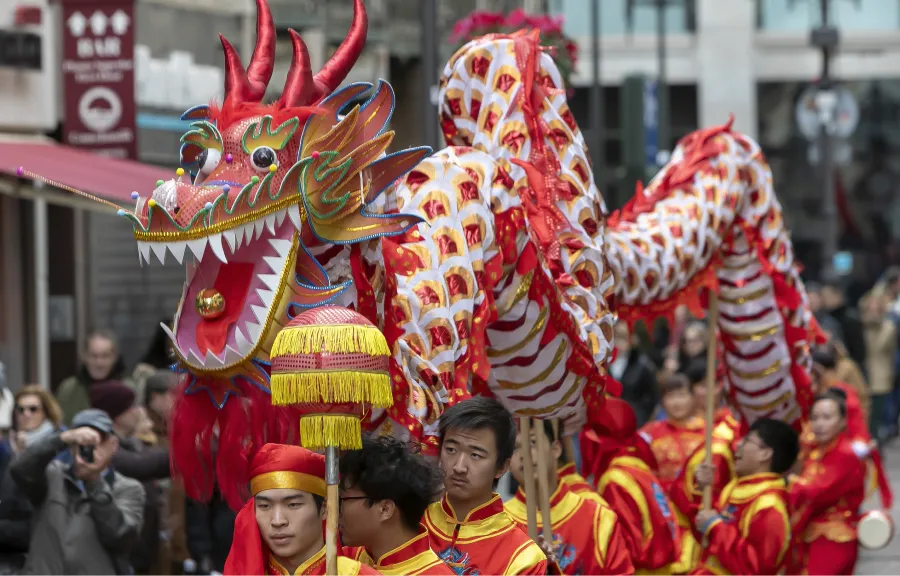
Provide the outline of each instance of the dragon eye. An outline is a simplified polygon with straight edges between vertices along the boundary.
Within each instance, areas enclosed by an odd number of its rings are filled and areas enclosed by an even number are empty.
[[[206,174],[210,174],[219,164],[221,157],[221,153],[218,149],[212,148],[206,148],[196,157],[200,172]]]
[[[267,146],[260,146],[254,150],[251,156],[251,162],[253,166],[257,171],[264,172],[268,171],[270,166],[276,163],[276,155],[274,150]]]

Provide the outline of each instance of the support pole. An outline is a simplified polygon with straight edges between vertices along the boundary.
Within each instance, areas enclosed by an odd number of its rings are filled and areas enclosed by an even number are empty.
[[[605,176],[605,147],[603,107],[603,88],[600,63],[601,55],[601,29],[600,0],[590,0],[592,71],[592,83],[590,93],[589,119],[592,135],[592,140],[589,145],[591,152],[594,181],[600,192],[604,194]],[[615,207],[619,204],[609,197],[607,200]]]
[[[49,389],[51,385],[50,378],[50,343],[48,311],[49,304],[48,231],[47,200],[41,195],[36,193],[33,208],[35,295],[35,337],[37,381],[40,385]]]
[[[834,121],[836,98],[830,72],[830,61],[832,48],[824,43],[821,47],[822,61],[822,70],[819,87],[823,97],[817,97],[817,105],[820,114],[819,143],[822,191],[824,195],[823,214],[826,221],[825,236],[823,240],[823,265],[826,270],[832,270],[834,256],[838,250],[838,221],[835,190],[835,174],[833,140],[830,129]],[[820,0],[823,31],[830,25],[830,0]],[[827,98],[824,93],[828,93]]]
[[[542,532],[545,544],[549,545],[552,544],[552,520],[550,504],[551,489],[549,483],[549,478],[552,464],[547,461],[546,455],[549,451],[549,444],[548,439],[544,430],[544,425],[543,421],[538,420],[534,423],[536,428],[535,433],[537,442],[538,466],[538,485],[540,500],[542,523]],[[555,467],[551,469],[555,472]]]
[[[718,314],[718,298],[713,290],[709,290],[708,317],[708,339],[707,350],[706,397],[705,450],[704,464],[712,466],[712,433],[714,424],[716,376],[716,357],[717,353],[716,336],[716,329]],[[712,486],[706,486],[703,491],[702,498],[703,509],[708,510],[712,508]]]
[[[326,463],[326,507],[326,526],[325,537],[326,559],[326,574],[330,576],[338,576],[337,563],[337,539],[339,508],[338,486],[339,482],[339,457],[338,448],[334,446],[328,446],[325,451]]]
[[[535,486],[534,473],[535,468],[530,447],[531,429],[531,419],[523,416],[520,420],[520,436],[521,440],[524,469],[524,485],[526,504],[528,531],[529,537],[533,540],[537,541],[537,510],[536,503],[537,491]]]
[[[669,151],[670,144],[669,125],[669,115],[667,81],[667,65],[666,24],[665,20],[666,10],[670,0],[656,0],[657,16],[657,46],[658,74],[657,89],[658,111],[657,149]]]
[[[422,124],[423,144],[431,146],[435,149],[439,148],[437,125],[438,120],[437,105],[438,64],[437,57],[437,43],[439,39],[437,24],[438,9],[437,0],[421,0],[422,33],[421,38],[422,69],[423,81],[423,113]]]

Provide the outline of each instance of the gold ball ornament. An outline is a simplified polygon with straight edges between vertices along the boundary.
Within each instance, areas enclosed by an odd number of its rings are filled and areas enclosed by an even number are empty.
[[[216,289],[212,288],[208,288],[200,291],[197,295],[195,302],[195,306],[197,311],[203,319],[212,320],[218,318],[225,312],[225,300],[223,295]]]

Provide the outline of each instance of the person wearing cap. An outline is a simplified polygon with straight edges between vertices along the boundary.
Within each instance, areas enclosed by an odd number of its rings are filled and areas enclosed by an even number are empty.
[[[225,567],[225,574],[234,575],[252,574],[287,575],[324,575],[326,566],[325,546],[322,523],[325,516],[325,457],[301,447],[267,443],[255,454],[250,465],[250,499],[238,513],[234,527],[234,536]],[[344,576],[353,576],[379,573],[351,558],[338,557],[338,573]]]
[[[105,412],[95,409],[86,409],[74,415],[71,429],[53,434],[30,446],[11,464],[10,471],[12,478],[36,508],[30,550],[23,572],[34,574],[126,574],[131,572],[128,557],[138,540],[143,520],[145,493],[140,483],[117,472],[110,465],[118,449],[118,439],[114,433],[112,420]],[[67,464],[55,459],[56,455],[67,447],[72,451],[73,463]]]
[[[149,446],[138,436],[142,425],[149,429],[152,425],[143,408],[135,404],[136,394],[132,388],[118,381],[94,383],[90,390],[91,407],[107,412],[113,422],[113,429],[119,440],[119,448],[112,460],[113,467],[123,475],[141,482],[145,491],[145,505],[143,526],[141,532],[140,545],[135,547],[131,556],[131,564],[137,574],[153,573],[162,543],[160,538],[161,526],[160,508],[162,500],[162,491],[159,481],[170,477],[169,449]]]

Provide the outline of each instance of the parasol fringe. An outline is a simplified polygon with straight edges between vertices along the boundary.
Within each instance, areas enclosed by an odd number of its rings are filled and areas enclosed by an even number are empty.
[[[338,371],[309,371],[294,373],[274,373],[271,377],[271,403],[277,405],[318,404],[366,403],[379,408],[387,408],[393,406],[393,399],[389,374],[381,372],[371,372],[352,370]]]
[[[271,351],[271,357],[301,354],[352,354],[361,353],[376,356],[390,356],[391,352],[382,333],[375,326],[355,325],[323,326],[317,325],[306,325],[283,330],[278,334]]]
[[[300,421],[301,445],[305,448],[312,450],[320,450],[330,446],[336,446],[343,450],[358,450],[362,448],[361,435],[361,423],[359,417],[350,415],[332,414],[315,414],[303,416]]]

